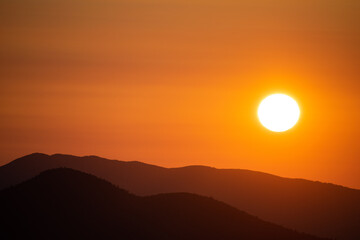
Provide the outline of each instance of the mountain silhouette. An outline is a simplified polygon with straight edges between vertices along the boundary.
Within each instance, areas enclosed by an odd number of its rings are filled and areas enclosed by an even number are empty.
[[[105,159],[93,156],[84,157],[56,154],[51,156],[43,154],[32,154],[16,160],[0,168],[0,189],[19,183],[32,177],[47,169],[62,167],[67,167],[95,175],[134,193],[141,196],[174,192],[184,192],[193,193],[214,198],[258,217],[264,220],[284,226],[288,228],[318,236],[342,240],[360,240],[360,191],[332,184],[316,182],[298,179],[283,178],[264,173],[246,170],[221,169],[199,166],[192,166],[180,168],[164,168],[138,162],[128,162]]]
[[[320,238],[298,233],[259,219],[213,199],[187,193],[174,193],[143,197],[138,197],[118,188],[110,183],[89,174],[66,168],[48,170],[29,180],[13,187],[1,191],[0,196],[1,216],[0,214],[1,235],[10,239],[123,239],[165,239],[174,240],[178,239],[189,240],[193,239],[224,240],[230,239],[265,240],[315,240]]]

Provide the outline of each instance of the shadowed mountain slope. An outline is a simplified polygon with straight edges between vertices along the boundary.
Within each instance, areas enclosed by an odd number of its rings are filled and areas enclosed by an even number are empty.
[[[268,174],[246,170],[217,169],[208,167],[194,166],[179,168],[164,168],[137,162],[127,162],[104,159],[92,156],[86,157],[78,157],[58,154],[49,156],[44,154],[32,154],[16,160],[0,168],[0,188],[16,184],[32,177],[47,169],[62,167],[72,168],[92,174],[107,180],[138,195],[148,195],[160,193],[179,192],[187,192],[212,197],[266,220],[289,228],[319,236],[345,240],[354,240],[360,239],[360,191],[335,185],[298,179],[283,178]]]
[[[71,169],[61,168],[46,171],[30,180],[0,192],[0,206],[1,210],[0,221],[2,230],[1,235],[13,239],[23,238],[40,239],[156,239],[167,239],[171,240],[182,239],[214,239],[218,240],[237,239],[258,240],[262,239],[285,240],[315,240],[319,238],[303,234],[266,222],[213,199],[192,194],[182,193],[164,194],[146,197],[138,197],[118,188],[111,184],[94,176]]]

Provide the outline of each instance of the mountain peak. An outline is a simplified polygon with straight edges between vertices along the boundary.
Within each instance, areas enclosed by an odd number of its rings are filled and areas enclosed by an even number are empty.
[[[26,161],[16,160],[0,168],[0,189],[28,180],[46,170],[62,167],[66,167],[95,175],[135,194],[142,196],[175,192],[188,192],[210,197],[217,199],[263,219],[289,228],[319,236],[341,239],[352,240],[360,239],[360,223],[358,219],[360,215],[360,191],[354,189],[300,179],[284,178],[261,172],[238,169],[221,169],[199,166],[192,166],[180,168],[165,168],[138,162],[130,162],[111,160],[95,157],[80,157],[59,154],[50,156],[45,154],[34,154],[23,157]]]
[[[34,153],[29,154],[19,158],[20,159],[36,158],[37,157],[50,157],[50,155],[38,152],[34,152]]]
[[[131,194],[103,180],[89,174],[66,168],[60,168],[46,171],[35,177],[18,185],[0,192],[0,205],[6,207],[0,216],[0,225],[5,228],[1,235],[13,238],[29,238],[54,239],[54,235],[59,239],[77,238],[82,239],[132,239],[136,240],[145,239],[176,240],[190,239],[229,240],[235,239],[264,240],[274,239],[281,240],[319,240],[319,238],[299,233],[271,223],[266,222],[211,198],[188,193],[162,194],[146,197],[139,197]]]

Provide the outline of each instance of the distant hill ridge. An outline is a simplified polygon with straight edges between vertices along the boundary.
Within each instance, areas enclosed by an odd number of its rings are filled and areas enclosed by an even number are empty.
[[[300,179],[294,179],[284,178],[269,174],[249,170],[225,169],[218,169],[209,167],[193,166],[178,168],[165,168],[138,162],[128,162],[106,159],[94,156],[79,157],[68,155],[56,154],[51,156],[37,153],[22,157],[0,168],[0,188],[4,188],[21,182],[31,178],[46,170],[61,167],[67,167],[95,175],[135,194],[142,196],[162,193],[181,192],[193,193],[214,198],[263,219],[301,232],[305,232],[314,235],[342,240],[360,240],[360,191],[332,184],[316,182]]]
[[[222,240],[238,239],[257,240],[320,240],[320,238],[298,233],[264,221],[210,198],[187,193],[162,194],[148,197],[139,197],[131,194],[103,180],[91,175],[67,168],[61,168],[46,171],[35,177],[18,185],[1,191],[0,196],[1,216],[0,214],[1,236],[10,239],[26,238],[37,239],[130,239],[189,240],[193,239]]]

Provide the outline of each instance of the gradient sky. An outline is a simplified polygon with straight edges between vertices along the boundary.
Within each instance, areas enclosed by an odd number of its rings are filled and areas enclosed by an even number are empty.
[[[4,164],[20,156],[34,152],[94,155],[123,160],[136,160],[168,167],[202,164],[222,168],[243,168],[262,171],[288,177],[297,177],[334,183],[360,188],[360,97],[359,93],[360,85],[360,0],[247,0],[243,1],[227,0],[154,0],[0,0],[0,165]],[[263,98],[272,93],[286,93],[297,100],[302,110],[301,118],[296,127],[285,133],[272,133],[261,126],[256,115],[258,105]]]

